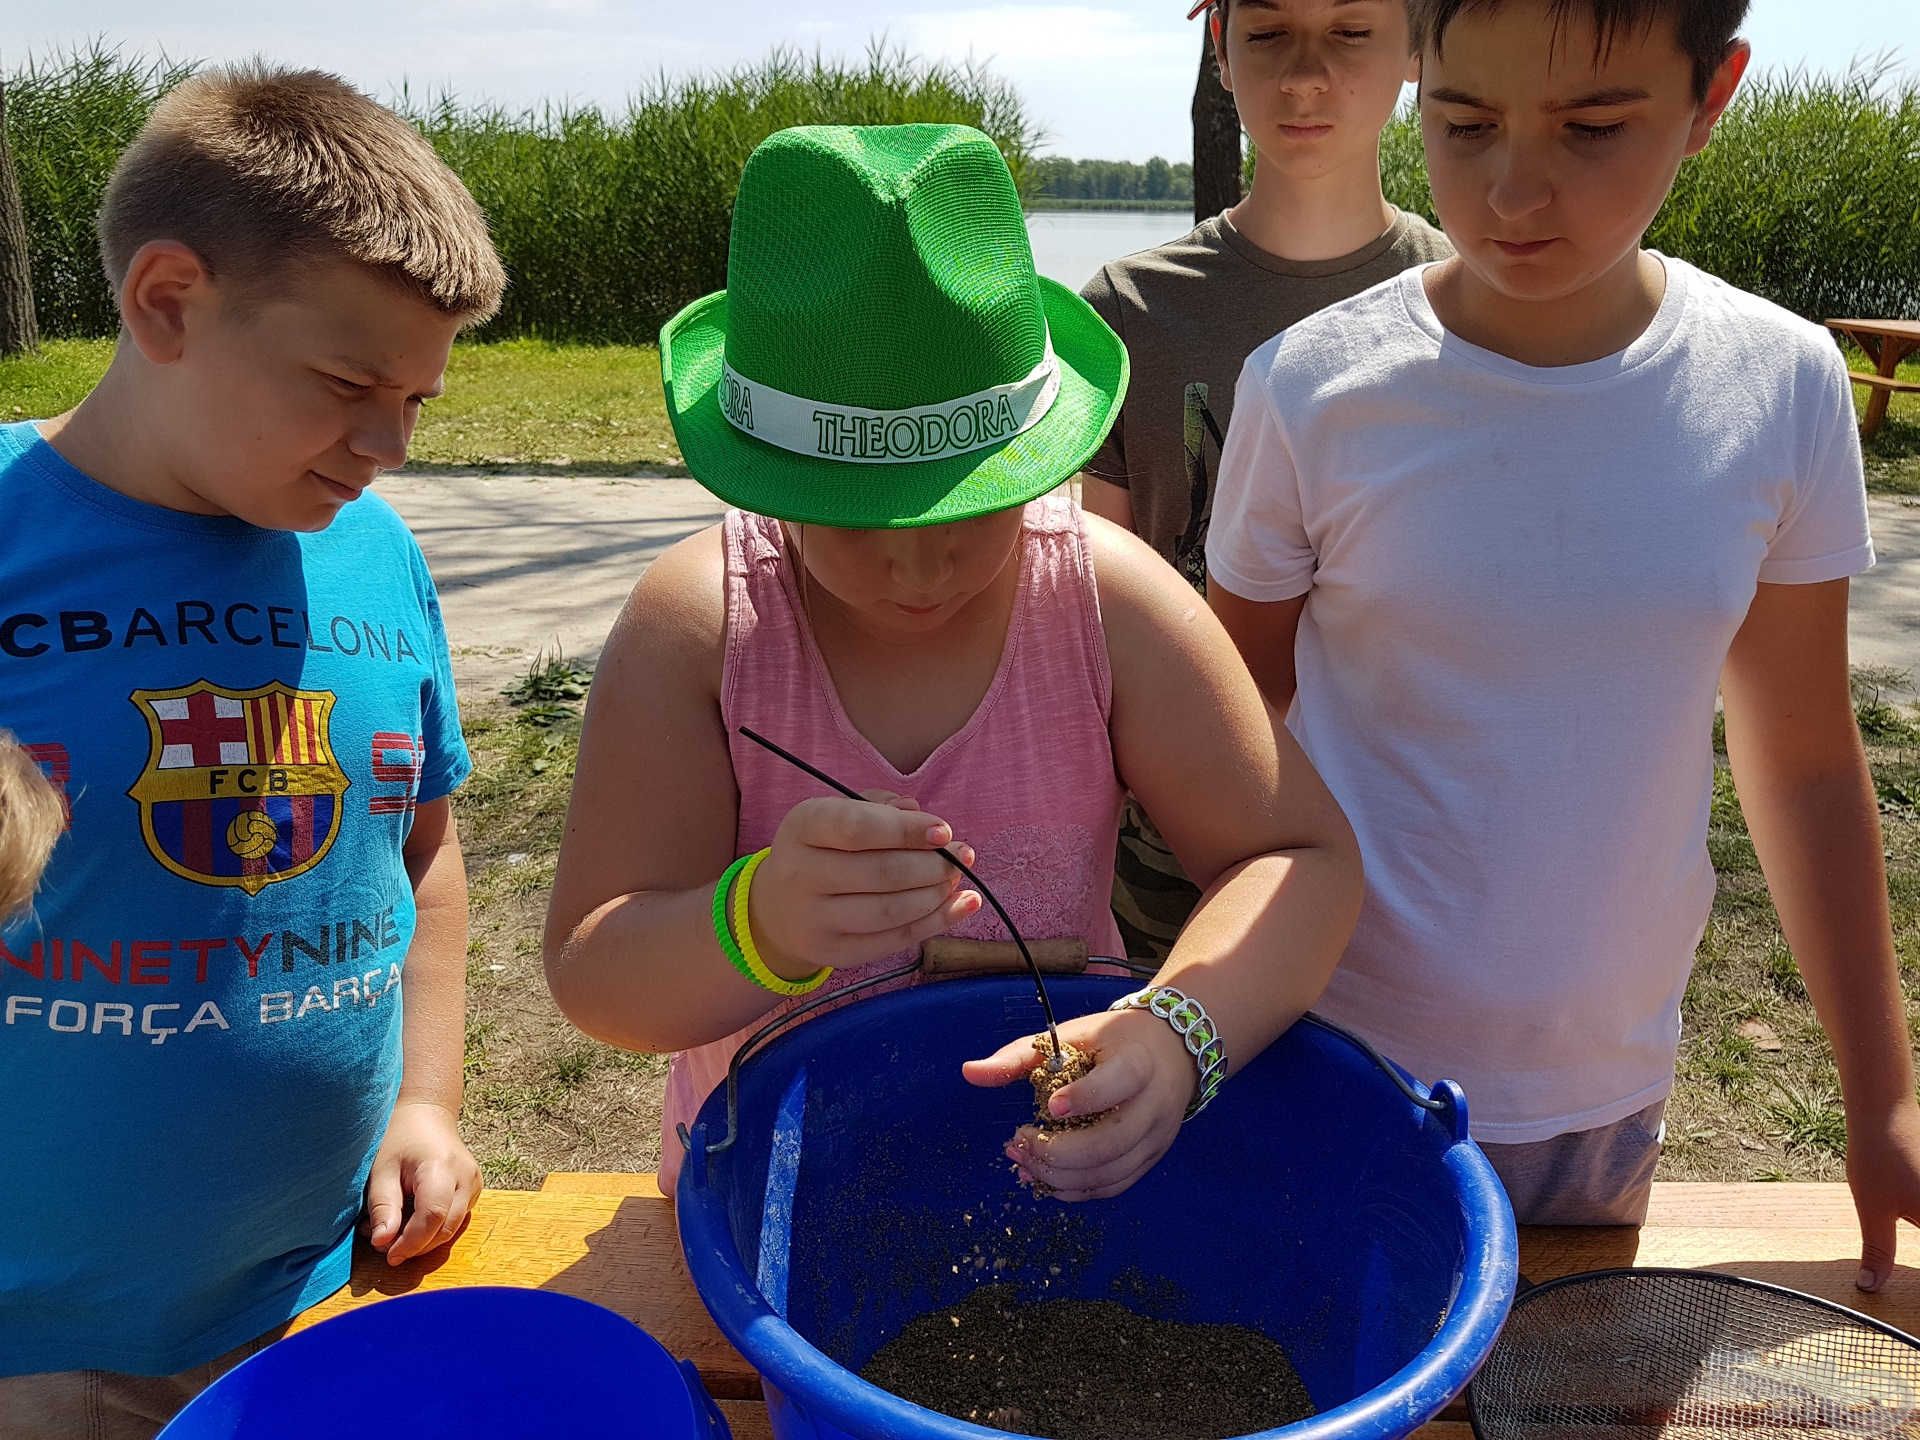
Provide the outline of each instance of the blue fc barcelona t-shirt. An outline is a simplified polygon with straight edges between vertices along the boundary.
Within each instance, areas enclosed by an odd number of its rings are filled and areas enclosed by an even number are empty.
[[[289,534],[150,506],[103,487],[68,464],[28,423],[0,427],[0,724],[29,749],[64,796],[70,821],[31,914],[0,930],[0,1375],[89,1367],[160,1375],[203,1362],[270,1328],[345,1283],[364,1183],[400,1084],[403,988],[416,911],[402,850],[416,804],[446,796],[469,771],[436,593],[417,545],[390,506],[367,493],[318,534]]]

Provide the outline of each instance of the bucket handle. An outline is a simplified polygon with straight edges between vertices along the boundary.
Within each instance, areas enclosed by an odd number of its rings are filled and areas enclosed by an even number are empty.
[[[749,1037],[735,1053],[729,1064],[727,1079],[727,1130],[722,1138],[706,1147],[705,1154],[721,1154],[733,1146],[738,1136],[738,1083],[741,1066],[777,1034],[817,1010],[885,984],[908,977],[922,970],[923,958],[917,954],[914,959],[897,967],[832,990],[822,992],[776,1017]],[[1149,978],[1158,967],[1124,960],[1093,956],[1098,963],[1123,965],[1138,978]],[[693,1146],[688,1127],[683,1121],[675,1128],[682,1145],[691,1152]]]
[[[1469,1138],[1467,1101],[1464,1092],[1456,1082],[1444,1079],[1436,1082],[1427,1094],[1423,1094],[1400,1070],[1366,1039],[1311,1012],[1301,1015],[1301,1020],[1352,1044],[1372,1060],[1410,1103],[1434,1116],[1446,1125],[1456,1143]]]
[[[731,1148],[738,1136],[738,1077],[742,1065],[774,1036],[794,1023],[829,1004],[912,974],[919,970],[921,962],[917,955],[911,962],[832,990],[822,992],[776,1017],[749,1037],[734,1054],[729,1064],[727,1079],[727,1129],[723,1138],[707,1147],[706,1153],[710,1155],[722,1153]],[[689,1151],[693,1147],[687,1125],[682,1121],[677,1127],[678,1138]]]
[[[889,970],[815,996],[774,1018],[748,1038],[730,1059],[727,1080],[727,1130],[722,1139],[706,1147],[705,1154],[712,1155],[728,1151],[738,1139],[738,1082],[741,1067],[777,1034],[821,1008],[918,972],[923,964],[918,955],[913,960]],[[1468,1138],[1468,1114],[1464,1091],[1452,1080],[1440,1080],[1424,1095],[1367,1040],[1308,1011],[1299,1018],[1351,1043],[1374,1062],[1411,1104],[1435,1116],[1447,1126],[1456,1142]],[[1132,961],[1097,957],[1100,963],[1122,964],[1138,978],[1150,978],[1158,969]],[[688,1126],[683,1121],[675,1128],[682,1145],[691,1152],[693,1145]]]

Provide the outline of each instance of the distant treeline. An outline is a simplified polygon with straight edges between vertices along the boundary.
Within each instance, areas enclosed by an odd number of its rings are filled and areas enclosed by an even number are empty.
[[[1171,163],[1157,155],[1143,163],[1123,160],[1079,160],[1062,157],[1043,157],[1030,161],[1025,177],[1029,200],[1128,202],[1191,202],[1193,197],[1192,165],[1188,162]]]
[[[1191,209],[1191,200],[1088,200],[1029,195],[1023,198],[1024,208],[1030,213],[1065,212],[1123,212],[1158,211],[1183,212]]]

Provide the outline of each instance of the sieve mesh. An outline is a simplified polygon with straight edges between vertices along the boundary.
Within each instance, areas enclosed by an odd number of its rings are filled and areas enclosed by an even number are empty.
[[[1479,1440],[1607,1440],[1652,1437],[1703,1440],[1724,1436],[1820,1437],[1920,1436],[1920,1341],[1866,1316],[1794,1291],[1712,1272],[1632,1268],[1567,1277],[1534,1288],[1516,1302],[1501,1338],[1469,1390],[1470,1419]]]

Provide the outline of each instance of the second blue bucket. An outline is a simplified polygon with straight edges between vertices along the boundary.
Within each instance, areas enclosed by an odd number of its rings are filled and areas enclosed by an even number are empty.
[[[1019,979],[940,981],[843,1007],[794,1027],[741,1067],[736,1139],[729,1145],[725,1086],[702,1108],[678,1188],[679,1223],[691,1275],[720,1328],[763,1376],[777,1440],[975,1440],[999,1433],[917,1407],[861,1380],[857,1372],[914,1317],[958,1302],[985,1281],[1012,1284],[1024,1299],[1116,1299],[1155,1319],[1246,1324],[1285,1345],[1320,1414],[1268,1435],[1294,1440],[1391,1440],[1411,1434],[1461,1392],[1491,1348],[1514,1296],[1518,1254],[1511,1210],[1485,1156],[1467,1139],[1465,1101],[1450,1084],[1428,1092],[1392,1075],[1349,1036],[1307,1020],[1236,1074],[1151,1173],[1118,1199],[1070,1206],[1028,1196],[1011,1177],[1001,1146],[1032,1110],[1028,1086],[981,1092],[961,1080],[960,1064],[1039,1026],[1031,985]],[[1061,1015],[1099,1010],[1130,987],[1126,981],[1081,978],[1049,984]]]
[[[509,1287],[461,1287],[406,1295],[363,1306],[271,1344],[218,1379],[168,1424],[158,1440],[331,1440],[358,1434],[469,1440],[578,1440],[628,1436],[632,1440],[729,1440],[729,1428],[689,1362],[677,1362],[646,1333],[613,1311],[564,1294]]]

